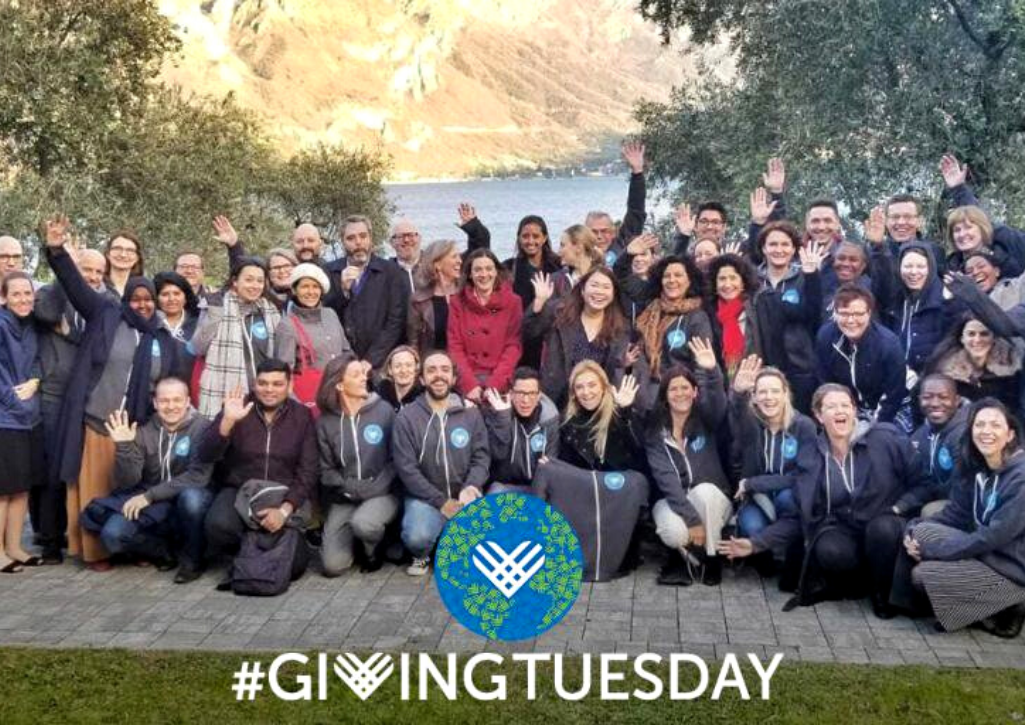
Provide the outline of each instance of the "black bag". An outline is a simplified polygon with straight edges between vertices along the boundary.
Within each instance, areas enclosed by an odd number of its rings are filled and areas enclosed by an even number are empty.
[[[244,533],[240,550],[233,563],[232,570],[232,588],[235,594],[253,596],[274,596],[286,592],[292,581],[299,578],[305,572],[308,562],[308,553],[300,531],[291,527],[284,527],[275,533],[264,531],[248,531]]]

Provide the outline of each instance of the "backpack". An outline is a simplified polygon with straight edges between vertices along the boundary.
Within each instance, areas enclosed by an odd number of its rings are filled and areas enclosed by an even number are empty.
[[[275,533],[249,530],[244,533],[239,553],[235,558],[232,567],[232,589],[236,595],[259,596],[274,596],[286,592],[292,580],[299,578],[305,572],[308,562],[308,553],[301,533],[298,529],[286,526]]]

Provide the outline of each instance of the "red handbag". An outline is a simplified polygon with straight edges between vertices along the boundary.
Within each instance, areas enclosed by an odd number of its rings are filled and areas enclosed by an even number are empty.
[[[294,396],[309,409],[315,418],[319,417],[320,411],[316,404],[316,397],[323,375],[323,370],[316,367],[316,355],[310,338],[304,327],[293,315],[289,317],[297,336],[298,353],[292,376],[292,387]]]

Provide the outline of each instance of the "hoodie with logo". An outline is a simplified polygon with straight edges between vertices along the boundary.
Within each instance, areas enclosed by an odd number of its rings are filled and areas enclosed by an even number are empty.
[[[752,411],[750,394],[732,391],[729,396],[729,419],[732,436],[732,457],[738,479],[746,479],[745,488],[750,493],[771,493],[791,487],[797,475],[807,467],[811,458],[815,456],[816,427],[810,418],[796,411],[789,427],[785,430],[774,433]]]
[[[483,418],[479,409],[467,406],[459,395],[450,394],[445,411],[437,412],[432,409],[427,399],[428,393],[424,393],[417,400],[403,408],[396,416],[392,439],[392,456],[395,469],[408,495],[426,502],[440,509],[448,499],[457,499],[463,487],[473,486],[482,491],[488,479],[490,461],[488,437]]]
[[[912,444],[916,449],[922,466],[932,485],[921,497],[908,498],[900,504],[903,512],[911,512],[931,501],[945,499],[949,497],[951,487],[961,462],[962,441],[966,432],[968,405],[963,403],[948,422],[938,427],[927,421],[911,435]]]
[[[710,371],[701,368],[695,369],[698,385],[698,397],[683,429],[684,445],[680,446],[672,435],[672,429],[660,424],[651,426],[647,432],[645,444],[649,466],[656,485],[672,511],[683,518],[688,527],[699,525],[702,519],[687,497],[692,487],[702,483],[711,483],[718,487],[727,497],[731,497],[730,485],[722,464],[716,433],[726,421],[726,400],[721,373],[717,367]]]
[[[175,431],[168,431],[160,421],[158,416],[153,416],[147,424],[138,427],[134,442],[117,442],[113,480],[114,489],[130,489],[140,485],[145,488],[146,498],[152,503],[173,499],[181,491],[190,487],[205,487],[209,482],[213,465],[199,460],[196,454],[199,440],[207,426],[207,421],[190,408],[184,421]]]
[[[892,422],[907,394],[904,352],[896,335],[873,319],[861,339],[855,342],[844,336],[836,322],[828,322],[819,330],[815,346],[819,364],[819,381],[845,384],[854,391],[860,417],[873,417],[881,422]]]
[[[488,432],[491,460],[491,480],[505,484],[527,486],[532,484],[539,460],[543,457],[554,459],[558,457],[559,443],[559,413],[554,403],[542,393],[538,404],[529,420],[521,419],[511,407],[506,410],[496,411],[489,408],[484,410],[484,417]]]
[[[316,422],[320,467],[320,479],[322,498],[327,503],[356,503],[389,494],[395,474],[391,459],[390,446],[395,413],[391,405],[375,393],[371,393],[353,416],[338,410],[325,412]]]

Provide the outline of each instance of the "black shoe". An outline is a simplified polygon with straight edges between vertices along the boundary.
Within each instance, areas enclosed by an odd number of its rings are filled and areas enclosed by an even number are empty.
[[[155,557],[151,559],[152,562],[157,571],[162,572],[170,571],[178,568],[178,563],[177,559],[170,555],[165,555],[163,556]]]
[[[897,616],[898,612],[896,608],[890,604],[879,595],[873,594],[871,598],[873,612],[876,618],[883,620],[890,620]]]
[[[993,627],[987,630],[995,636],[1006,639],[1012,639],[1017,637],[1021,632],[1025,623],[1025,604],[1019,604],[1003,610],[992,617],[992,621]]]
[[[667,561],[660,570],[657,580],[658,584],[666,586],[690,586],[693,582],[693,578],[690,570],[681,553],[675,550],[670,553]]]
[[[225,592],[233,590],[232,589],[233,580],[230,568],[216,585],[215,590]]]
[[[193,567],[189,565],[182,564],[177,571],[173,580],[175,584],[185,584],[196,580],[202,576],[202,569]]]
[[[364,554],[360,563],[360,571],[364,573],[370,573],[375,572],[381,569],[384,562],[384,558],[379,552],[379,546],[372,552]]]
[[[323,538],[323,534],[322,529],[319,528],[315,529],[307,529],[304,536],[308,545],[313,548],[319,548],[322,546]]]
[[[63,562],[63,554],[59,551],[53,552],[43,551],[41,558],[42,565],[47,566],[61,565]]]
[[[723,560],[721,556],[706,556],[704,558],[702,581],[706,586],[717,586],[721,584],[722,578],[722,574]]]

